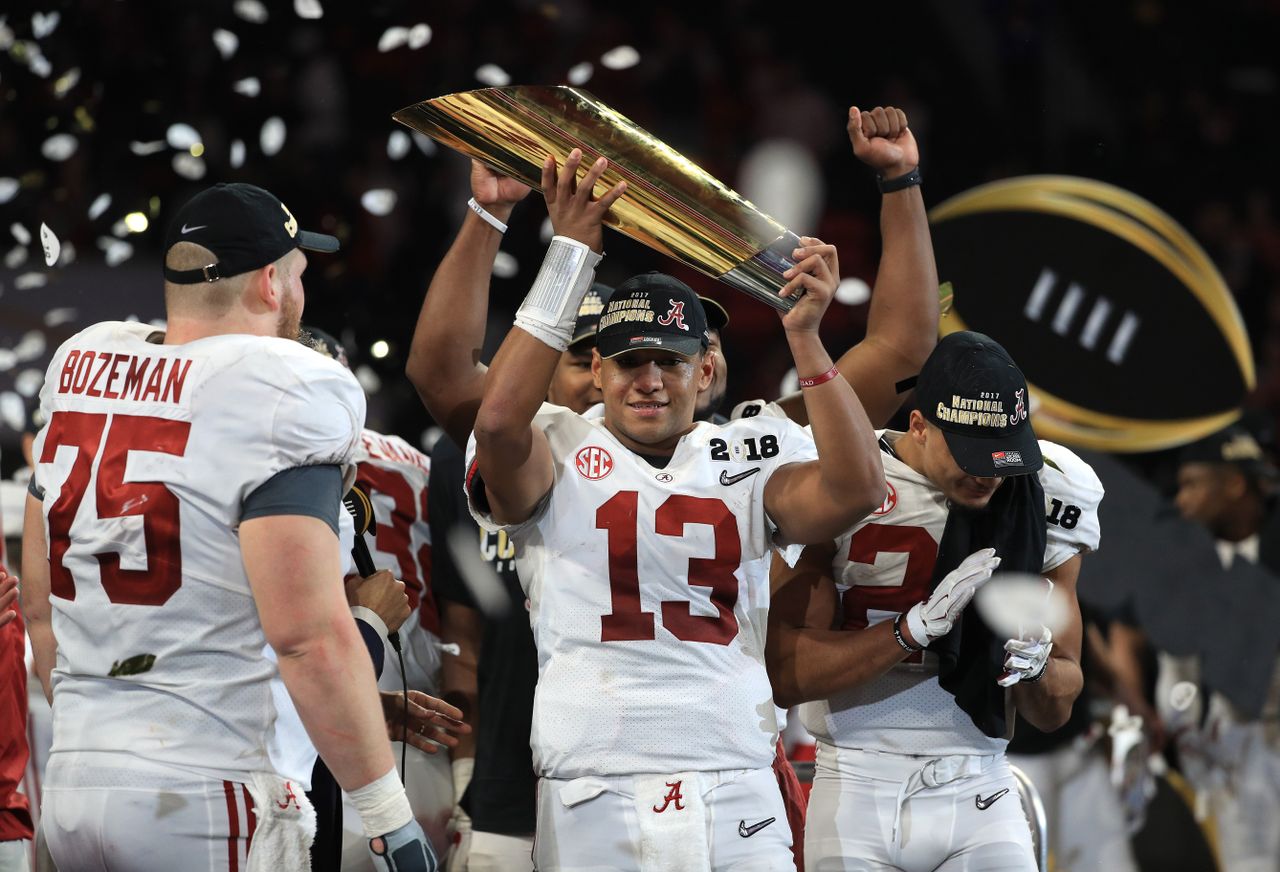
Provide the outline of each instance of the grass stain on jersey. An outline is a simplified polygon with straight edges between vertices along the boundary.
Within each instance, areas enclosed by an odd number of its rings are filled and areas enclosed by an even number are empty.
[[[156,658],[155,654],[139,654],[121,661],[114,661],[107,677],[121,677],[141,674],[150,671],[154,665]]]

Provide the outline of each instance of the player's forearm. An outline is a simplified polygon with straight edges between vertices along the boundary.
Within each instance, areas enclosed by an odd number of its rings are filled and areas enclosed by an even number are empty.
[[[908,654],[893,637],[891,622],[883,622],[873,627],[860,630],[823,630],[811,628],[770,628],[774,641],[766,646],[766,659],[777,706],[788,707],[814,700],[824,699],[858,686],[888,671]]]
[[[512,329],[495,356],[486,381],[483,399],[474,427],[479,450],[492,454],[497,451],[527,450],[530,425],[546,397],[560,353],[516,325]]]
[[[441,642],[458,646],[458,655],[445,655],[442,664],[442,698],[462,711],[462,719],[472,726],[472,732],[459,736],[457,746],[452,749],[451,755],[454,759],[475,757],[475,740],[479,727],[478,674],[478,655],[481,642],[481,618],[476,610],[443,599],[441,613],[442,621]]]
[[[1067,657],[1050,657],[1043,678],[1035,682],[1020,682],[1013,687],[1013,700],[1015,706],[1024,719],[1041,731],[1052,732],[1065,724],[1071,715],[1072,707],[1083,687],[1083,674],[1077,661]]]
[[[796,541],[818,541],[837,538],[847,528],[873,510],[883,501],[885,485],[883,469],[874,430],[853,388],[843,379],[838,377],[802,390],[805,404],[819,456],[820,474],[818,482],[824,517],[809,520],[828,522],[812,532],[816,537]],[[803,378],[820,376],[834,365],[816,334],[787,334],[799,376]]]
[[[939,314],[938,279],[926,212],[920,187],[914,186],[883,195],[880,218],[882,237],[882,254],[868,316],[867,337],[914,366],[917,371],[936,345]]]
[[[479,361],[486,328],[489,288],[493,264],[503,235],[468,209],[461,230],[433,276],[421,309],[406,365],[406,374],[431,414],[457,443],[464,444],[472,429],[483,389],[485,367]]]
[[[383,712],[369,658],[349,615],[345,621],[337,621],[313,639],[296,643],[290,650],[277,650],[281,676],[313,743],[341,786],[348,791],[361,787],[386,774],[394,765],[386,734]]]
[[[33,666],[36,676],[40,683],[47,701],[52,704],[51,672],[56,664],[56,640],[50,623],[46,620],[37,621],[27,619],[26,626],[32,647],[33,657]]]

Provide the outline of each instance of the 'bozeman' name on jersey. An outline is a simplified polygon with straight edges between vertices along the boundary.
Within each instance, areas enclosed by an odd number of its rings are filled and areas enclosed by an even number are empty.
[[[311,766],[282,733],[297,722],[273,661],[264,655],[265,641],[241,558],[237,529],[246,497],[275,474],[293,467],[336,463],[355,478],[351,457],[364,419],[365,400],[357,382],[344,368],[293,341],[241,335],[215,336],[172,347],[146,341],[154,328],[138,323],[107,322],[90,327],[68,340],[54,355],[40,400],[48,422],[35,441],[35,485],[42,490],[49,559],[53,627],[58,641],[53,753],[129,750],[138,756],[220,779],[244,782],[251,771],[271,770],[305,785]]]
[[[489,530],[506,529],[516,545],[518,574],[528,596],[540,664],[531,735],[537,772],[557,778],[769,767],[775,752],[777,725],[763,654],[769,598],[768,560],[777,529],[764,511],[763,493],[770,476],[783,465],[817,458],[812,439],[788,420],[739,421],[722,427],[702,422],[682,438],[666,467],[654,467],[619,443],[601,421],[545,404],[534,422],[546,434],[554,461],[554,485],[531,519],[520,525],[500,528],[478,503],[474,437],[468,447],[469,505],[478,522]]]
[[[882,454],[889,492],[882,507],[839,539],[832,571],[840,596],[840,628],[857,629],[886,621],[927,597],[948,512],[946,497],[933,483],[888,452]],[[855,689],[802,705],[803,723],[819,740],[846,748],[919,755],[992,754],[1003,749],[1008,741],[984,735],[937,680],[937,658],[927,653],[897,665],[887,673]],[[1101,537],[1097,512],[1104,488],[1091,467],[1064,446],[1041,440],[1044,463],[1039,475],[1046,499],[1047,542],[1042,571],[1052,571],[1077,554],[1096,550]],[[891,444],[902,434],[885,430],[883,434]]]

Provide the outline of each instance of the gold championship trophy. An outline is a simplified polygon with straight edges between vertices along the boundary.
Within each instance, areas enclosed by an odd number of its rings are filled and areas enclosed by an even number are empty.
[[[542,166],[547,154],[554,155],[561,166],[572,148],[581,148],[584,168],[603,155],[610,163],[593,192],[598,197],[620,181],[627,181],[627,194],[615,203],[604,221],[624,234],[695,269],[786,312],[795,302],[777,295],[786,282],[781,273],[795,265],[790,253],[801,244],[797,236],[685,157],[585,91],[565,86],[523,86],[482,89],[443,96],[401,109],[392,115],[397,121],[540,191]]]

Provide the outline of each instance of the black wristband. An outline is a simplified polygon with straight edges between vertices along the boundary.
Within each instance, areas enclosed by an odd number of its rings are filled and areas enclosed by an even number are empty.
[[[900,625],[905,613],[899,613],[893,621],[892,628],[894,637],[898,644],[908,653],[918,653],[926,649],[913,645],[907,641],[901,629]]]
[[[1047,669],[1050,661],[1046,660],[1045,664],[1042,667],[1034,676],[1028,676],[1020,679],[1019,683],[1033,683],[1041,681],[1047,672]]]
[[[892,193],[913,186],[921,185],[922,178],[918,165],[906,174],[890,179],[885,179],[877,174],[877,183],[881,193]]]

